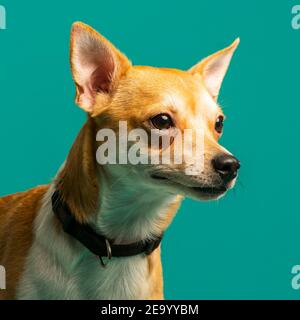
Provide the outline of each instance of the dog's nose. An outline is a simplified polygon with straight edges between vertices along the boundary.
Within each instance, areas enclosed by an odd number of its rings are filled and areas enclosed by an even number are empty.
[[[237,176],[237,172],[240,167],[240,163],[239,160],[232,156],[227,154],[220,154],[215,157],[212,161],[213,166],[216,171],[221,175],[223,180],[226,182],[228,182],[232,180]]]

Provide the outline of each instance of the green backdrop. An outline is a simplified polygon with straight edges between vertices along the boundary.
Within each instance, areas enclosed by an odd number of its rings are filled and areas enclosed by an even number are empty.
[[[7,30],[0,30],[0,134],[1,144],[0,194],[14,193],[50,181],[65,158],[74,139],[85,119],[85,115],[73,102],[74,88],[69,69],[69,33],[72,22],[80,20],[92,25],[129,56],[135,64],[171,67],[186,69],[205,56],[228,45],[239,35],[241,42],[223,86],[220,100],[227,117],[222,143],[241,160],[242,166],[239,182],[234,190],[219,202],[203,203],[186,200],[167,233],[163,243],[163,257],[166,299],[300,299],[300,292],[291,288],[291,267],[300,263],[299,157],[299,117],[300,31],[291,27],[291,9],[296,1],[216,1],[206,0],[190,1],[160,0],[142,1],[64,1],[1,0],[7,11]]]

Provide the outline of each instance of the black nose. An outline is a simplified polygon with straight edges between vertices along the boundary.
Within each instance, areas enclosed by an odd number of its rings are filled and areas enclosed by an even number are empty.
[[[221,175],[223,180],[226,182],[228,182],[232,180],[237,176],[237,172],[240,167],[240,162],[234,157],[230,155],[226,154],[220,154],[215,157],[212,161],[213,166],[216,171]]]

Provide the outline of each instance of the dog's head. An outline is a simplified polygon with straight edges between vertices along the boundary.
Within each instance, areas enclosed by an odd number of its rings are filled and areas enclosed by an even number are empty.
[[[218,143],[222,131],[224,115],[217,101],[219,90],[233,54],[239,43],[238,39],[230,46],[206,58],[187,71],[173,69],[133,66],[130,61],[107,40],[90,27],[81,23],[75,23],[72,30],[71,41],[71,62],[73,77],[76,84],[76,103],[87,112],[96,125],[98,130],[109,129],[116,133],[120,133],[120,121],[126,122],[128,135],[135,129],[141,129],[140,140],[144,137],[148,138],[145,149],[149,151],[146,158],[151,160],[151,152],[159,154],[162,160],[162,153],[168,150],[170,157],[169,161],[150,161],[146,164],[144,160],[136,163],[116,164],[106,165],[114,170],[122,170],[133,176],[135,181],[164,192],[179,194],[202,200],[218,198],[234,185],[239,167],[239,162],[234,156]],[[142,149],[133,151],[131,142],[126,142],[126,153],[140,153]],[[117,136],[115,141],[119,155],[122,136]],[[168,137],[169,144],[165,145],[160,141],[161,137]],[[158,137],[159,144],[154,145],[149,142]],[[188,128],[190,140],[184,135]],[[178,155],[182,156],[183,161],[177,161]],[[197,150],[200,142],[200,155]],[[183,144],[189,140],[188,147]],[[98,144],[103,147],[103,141]]]

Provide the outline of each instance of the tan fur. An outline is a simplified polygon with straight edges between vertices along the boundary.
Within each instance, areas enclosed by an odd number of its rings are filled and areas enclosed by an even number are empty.
[[[96,171],[96,166],[95,155],[96,151],[95,144],[95,138],[96,134],[94,122],[90,117],[87,122],[81,130],[69,154],[65,165],[58,177],[56,182],[59,190],[61,191],[63,198],[69,206],[79,222],[87,222],[89,215],[95,212],[98,205],[99,188]]]
[[[7,284],[7,290],[0,290],[0,299],[15,299],[15,290],[23,270],[25,259],[33,241],[33,223],[41,202],[41,200],[46,191],[49,186],[40,186],[30,190],[2,198],[0,198],[0,265],[2,265],[6,268]]]
[[[159,300],[164,299],[163,284],[163,273],[161,259],[161,245],[159,248],[152,253],[152,254],[148,256],[149,274],[150,281],[151,285],[151,291],[149,299],[154,300]],[[168,227],[177,211],[181,203],[182,197],[178,196],[178,200],[171,205],[167,213],[165,220],[162,222],[161,229],[163,231]]]

